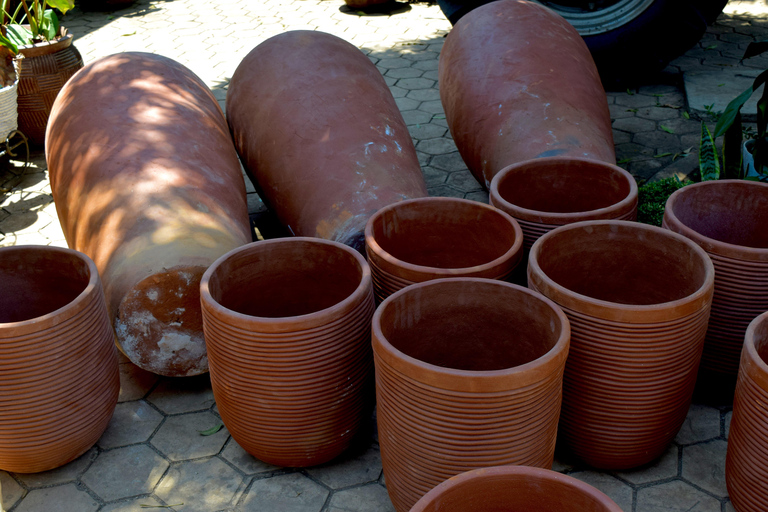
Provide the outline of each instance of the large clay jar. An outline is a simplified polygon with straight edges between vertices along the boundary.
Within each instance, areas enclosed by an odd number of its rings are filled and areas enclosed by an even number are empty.
[[[416,503],[410,512],[447,512],[492,511],[558,512],[622,512],[621,508],[601,491],[575,478],[546,469],[522,466],[501,466],[473,470],[460,474],[445,481],[430,491]]]
[[[750,322],[757,316],[768,309],[768,228],[765,221],[768,216],[768,184],[742,180],[718,180],[689,185],[672,194],[666,204],[662,226],[688,237],[704,249],[712,260],[716,271],[713,304],[702,360],[700,383],[706,387],[706,381],[712,381],[717,386],[726,388],[731,394],[734,388],[745,332]]]
[[[196,375],[208,370],[200,309],[199,281],[206,268],[222,254],[251,241],[244,183],[236,153],[222,113],[210,90],[189,70],[168,58],[145,53],[121,53],[91,63],[70,80],[62,90],[54,106],[47,132],[46,153],[51,185],[59,219],[69,246],[93,257],[104,282],[107,304],[116,332],[119,347],[132,362],[149,371],[168,376]]]
[[[766,487],[766,475],[768,475],[768,313],[763,313],[750,324],[746,332],[739,371],[729,436],[726,460],[726,482],[729,496],[736,510],[743,512],[755,512],[768,510],[768,487]]]
[[[616,163],[610,117],[605,94],[595,65],[584,41],[572,26],[561,17],[538,3],[520,0],[501,0],[478,7],[462,17],[449,34],[441,52],[439,67],[440,94],[449,128],[463,159],[478,181],[488,188],[494,175],[507,166],[520,161],[549,156],[576,156]]]
[[[30,473],[50,470],[77,458],[95,444],[107,427],[117,402],[119,383],[117,356],[98,272],[91,258],[72,250],[43,246],[17,246],[0,249],[0,470],[22,473]]]
[[[370,333],[374,304],[369,267],[359,253],[337,242],[299,237],[258,242],[233,250],[216,261],[204,275],[201,284],[204,323],[214,395],[223,421],[236,441],[247,451],[263,461],[280,466],[300,467],[316,465],[334,458],[346,448],[372,405],[372,364]]]
[[[685,420],[690,404],[702,350],[713,292],[714,269],[704,250],[686,238],[657,227],[626,221],[586,221],[560,227],[542,236],[534,245],[530,254],[528,276],[529,285],[561,306],[571,322],[572,343],[565,374],[561,432],[575,454],[594,467],[610,469],[632,468],[649,462],[662,454]]]
[[[389,494],[397,512],[406,512],[428,491],[446,479],[468,470],[490,466],[513,464],[550,468],[553,460],[562,393],[562,378],[569,345],[569,324],[561,310],[549,300],[530,290],[502,281],[474,278],[450,278],[414,284],[393,294],[382,303],[374,315],[372,336],[376,374],[377,414],[382,461]]]
[[[478,277],[505,280],[521,261],[523,233],[515,220],[505,213],[482,203],[454,198],[433,197],[399,202],[381,209],[369,219],[366,228],[366,251],[371,268],[374,287],[378,302],[412,283],[447,277]]]
[[[360,50],[336,36],[317,31],[290,31],[265,40],[248,54],[234,73],[227,92],[227,118],[237,147],[249,176],[258,187],[262,198],[294,235],[318,237],[338,241],[362,251],[364,247],[364,228],[369,217],[382,207],[404,199],[427,196],[426,188],[412,141],[401,114],[380,72]]]

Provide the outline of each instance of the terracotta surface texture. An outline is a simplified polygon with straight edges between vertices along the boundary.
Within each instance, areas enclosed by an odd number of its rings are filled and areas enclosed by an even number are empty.
[[[683,235],[702,246],[712,260],[716,271],[713,303],[701,367],[702,379],[713,379],[733,393],[745,332],[751,320],[768,309],[768,232],[765,221],[768,216],[768,184],[741,180],[718,180],[689,185],[674,193],[667,202],[662,226]]]
[[[247,171],[265,201],[291,233],[298,236],[313,236],[338,241],[363,251],[365,225],[369,217],[382,207],[400,200],[427,196],[427,190],[411,138],[395,101],[379,71],[362,52],[344,40],[324,32],[290,31],[264,41],[249,53],[235,71],[227,92],[227,118],[237,147]]]
[[[728,491],[735,508],[740,512],[754,512],[768,510],[768,487],[766,487],[766,475],[768,475],[768,311],[757,317],[749,326],[746,332],[734,402],[733,417],[731,423],[726,462],[726,482]]]
[[[69,246],[93,257],[104,283],[107,304],[121,351],[140,367],[159,374],[171,376],[197,375],[208,370],[200,310],[199,281],[206,268],[222,254],[251,240],[244,185],[237,156],[220,108],[208,88],[185,67],[167,58],[143,53],[125,53],[106,57],[88,65],[67,83],[55,103],[47,133],[46,153],[57,214]]]
[[[488,466],[516,464],[548,468],[552,465],[562,393],[562,377],[568,352],[570,331],[568,321],[560,308],[537,293],[510,283],[478,278],[450,278],[415,284],[392,295],[383,302],[374,314],[372,335],[376,375],[377,414],[382,461],[388,492],[396,510],[406,512],[426,493],[444,480],[465,471]]]
[[[640,466],[655,459],[663,453],[682,425],[690,404],[704,341],[713,292],[714,269],[704,250],[686,238],[663,229],[633,222],[610,221],[586,221],[562,226],[542,236],[531,249],[528,271],[528,285],[561,306],[571,323],[572,343],[565,374],[561,434],[577,456],[596,468],[625,469]]]
[[[544,512],[622,512],[621,508],[607,496],[595,488],[574,478],[546,469],[522,466],[502,466],[478,469],[463,473],[447,480],[429,492],[416,503],[410,512],[466,512],[472,510],[495,512],[509,511]]]
[[[518,265],[522,256],[523,234],[517,222],[507,214],[485,204],[457,198],[422,198],[395,203],[380,210],[370,218],[366,226],[366,252],[371,269],[377,301],[382,301],[391,294],[413,283],[448,277],[476,277],[506,280]]]
[[[487,188],[496,172],[513,163],[546,156],[577,156],[615,163],[614,145],[608,103],[592,58],[583,40],[569,23],[540,4],[522,0],[502,0],[484,5],[463,16],[450,33],[441,52],[439,70],[440,94],[449,128],[463,159],[477,180]]]
[[[94,263],[86,256],[73,250],[42,246],[14,246],[0,249],[0,470],[29,473],[51,470],[74,460],[93,446],[105,431],[116,406],[119,388],[118,361],[99,277]]]
[[[270,464],[292,467],[314,466],[334,458],[347,448],[373,404],[373,370],[370,340],[371,318],[374,308],[370,270],[362,256],[351,248],[337,242],[301,237],[252,243],[222,256],[205,274],[201,283],[204,325],[209,353],[211,379],[219,413],[234,439],[248,452]]]

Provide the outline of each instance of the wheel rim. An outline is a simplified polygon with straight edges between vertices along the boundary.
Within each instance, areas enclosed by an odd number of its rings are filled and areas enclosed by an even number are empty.
[[[652,4],[655,0],[605,0],[599,1],[557,0],[539,0],[538,3],[545,5],[571,23],[581,35],[595,35],[610,31],[625,25],[639,16]]]

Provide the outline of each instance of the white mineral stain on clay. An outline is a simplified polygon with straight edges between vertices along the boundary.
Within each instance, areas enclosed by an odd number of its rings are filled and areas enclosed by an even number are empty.
[[[159,294],[157,290],[148,290],[146,294],[147,296],[151,301],[156,302]]]

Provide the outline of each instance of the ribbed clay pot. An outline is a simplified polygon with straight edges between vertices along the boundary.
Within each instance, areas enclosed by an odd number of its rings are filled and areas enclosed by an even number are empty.
[[[240,64],[232,77],[227,94],[227,119],[246,171],[258,188],[261,196],[285,226],[295,235],[316,237],[338,241],[364,251],[364,227],[369,217],[382,207],[404,199],[427,196],[426,187],[412,141],[402,116],[380,72],[360,50],[336,36],[316,31],[291,31],[270,38],[253,49]]]
[[[551,299],[564,310],[571,323],[572,343],[565,374],[561,432],[575,454],[592,466],[609,469],[632,468],[649,462],[660,456],[675,436],[687,415],[699,365],[713,293],[714,269],[705,252],[685,237],[657,227],[626,221],[586,221],[560,227],[542,236],[531,249],[528,271],[529,286]]]
[[[523,234],[517,222],[507,214],[487,205],[478,202],[455,198],[433,197],[399,202],[381,209],[370,218],[366,226],[366,251],[371,270],[377,300],[382,301],[391,294],[413,283],[448,277],[478,277],[505,280],[521,261]]]
[[[428,491],[446,479],[468,470],[490,466],[513,464],[550,468],[553,460],[562,393],[562,378],[569,345],[569,323],[558,306],[539,294],[510,283],[478,278],[451,278],[414,284],[393,294],[382,303],[374,315],[372,336],[376,376],[377,416],[383,466],[388,492],[397,512],[406,512]]]
[[[700,381],[713,380],[733,392],[746,328],[754,318],[768,309],[768,228],[765,223],[768,216],[768,184],[742,180],[717,180],[688,185],[672,194],[666,204],[662,226],[685,236],[703,248],[712,260],[716,271],[713,303],[701,366]]]
[[[746,332],[737,383],[726,460],[726,482],[729,496],[735,508],[740,512],[756,512],[768,510],[768,487],[766,487],[766,475],[768,475],[768,313],[763,313],[750,324]]]
[[[106,57],[89,64],[64,86],[54,106],[47,132],[46,153],[56,210],[69,246],[92,256],[103,279],[107,304],[121,350],[132,362],[149,371],[168,376],[196,375],[208,370],[200,309],[199,282],[205,269],[222,254],[251,241],[244,182],[237,157],[221,109],[209,89],[192,72],[171,59],[151,54],[129,52]]]
[[[478,469],[463,473],[447,480],[436,487],[419,500],[410,512],[523,511],[528,512],[622,512],[621,508],[601,491],[575,478],[546,469],[522,466],[502,466]]]
[[[485,187],[489,186],[494,175],[508,165],[535,158],[551,156],[576,156],[616,163],[610,117],[605,94],[595,65],[583,39],[567,21],[540,4],[521,0],[500,0],[478,7],[462,17],[449,34],[441,51],[439,66],[440,94],[449,128],[463,159],[478,181]]]
[[[280,466],[301,467],[323,463],[339,455],[349,444],[372,403],[372,362],[370,342],[370,323],[374,305],[369,266],[358,252],[337,242],[299,237],[258,242],[236,249],[221,257],[207,270],[201,282],[204,326],[209,355],[212,386],[220,414],[234,439],[247,451],[263,461]]]
[[[73,250],[43,246],[14,246],[0,249],[0,470],[21,473],[33,473],[53,469],[74,460],[95,444],[107,427],[117,402],[119,383],[117,355],[98,273],[92,259]]]

